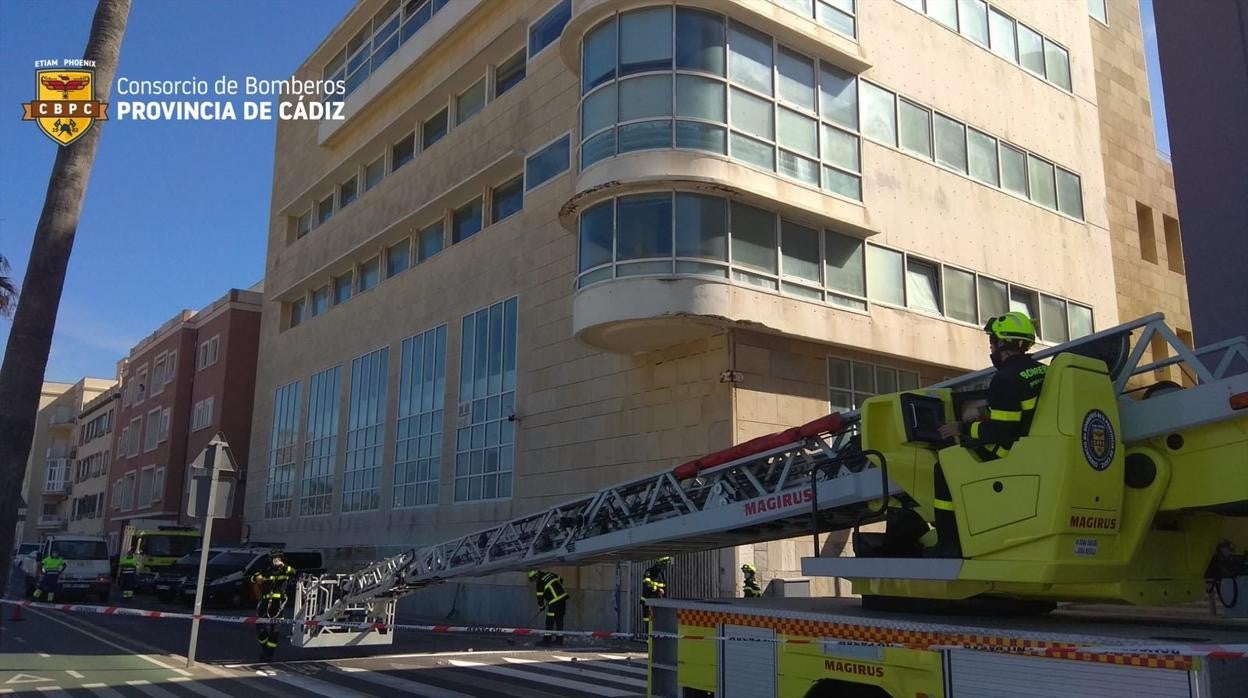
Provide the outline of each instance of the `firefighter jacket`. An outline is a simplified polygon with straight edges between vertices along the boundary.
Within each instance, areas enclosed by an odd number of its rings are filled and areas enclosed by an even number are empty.
[[[61,557],[47,556],[41,562],[41,568],[44,573],[59,573],[65,568],[65,562]]]
[[[1010,448],[1017,439],[1028,434],[1047,368],[1029,355],[1015,354],[1005,359],[990,382],[988,393],[988,413],[985,419],[962,425],[963,445],[975,447],[982,457],[989,460],[1001,458],[1009,453]]]
[[[655,565],[646,570],[642,582],[642,599],[655,598],[661,598],[666,597],[666,581],[664,567]]]
[[[260,599],[280,599],[285,597],[288,584],[295,572],[292,566],[285,564],[281,566],[270,564],[266,570],[257,573],[252,576],[252,581],[260,584]]]
[[[536,595],[539,607],[546,607],[567,598],[568,594],[564,587],[562,578],[558,575],[550,572],[544,572],[537,577],[536,584]]]

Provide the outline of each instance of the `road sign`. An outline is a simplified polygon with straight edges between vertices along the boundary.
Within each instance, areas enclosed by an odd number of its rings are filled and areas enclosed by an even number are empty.
[[[226,474],[237,473],[237,466],[228,443],[221,433],[217,433],[189,465],[192,472],[187,501],[187,515],[196,518],[204,518],[208,511],[210,498],[209,493],[213,479],[217,481],[217,493],[212,508],[212,518],[227,518],[232,510],[235,479]]]

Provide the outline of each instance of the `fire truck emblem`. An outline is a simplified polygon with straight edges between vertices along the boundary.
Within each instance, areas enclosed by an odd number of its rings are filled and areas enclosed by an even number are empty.
[[[60,145],[68,145],[85,135],[95,121],[107,119],[107,103],[94,100],[94,71],[89,69],[53,69],[36,71],[36,97],[34,101],[23,104],[24,110],[23,120],[34,120],[45,134]]]
[[[1113,461],[1116,451],[1116,438],[1112,424],[1105,413],[1094,408],[1086,414],[1082,426],[1081,437],[1083,453],[1090,466],[1097,471],[1102,471],[1108,468]]]

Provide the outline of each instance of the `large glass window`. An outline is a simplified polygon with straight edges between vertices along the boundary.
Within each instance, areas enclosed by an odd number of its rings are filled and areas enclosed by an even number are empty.
[[[958,31],[958,13],[957,0],[927,0],[926,4],[928,14],[937,21],[955,31]]]
[[[939,114],[935,114],[933,126],[936,162],[961,172],[967,172],[967,151],[966,130],[963,124]]]
[[[494,94],[495,98],[510,90],[525,78],[527,65],[524,51],[522,50],[495,68]]]
[[[491,195],[491,222],[496,223],[522,210],[523,206],[523,176],[518,176],[492,189]]]
[[[387,248],[386,255],[386,277],[390,278],[409,268],[410,262],[410,239],[405,239]]]
[[[464,317],[461,326],[461,351],[459,405],[459,426],[456,431],[456,448],[454,500],[458,502],[509,498],[512,493],[512,475],[514,467],[514,429],[517,334],[517,298],[512,298]]]
[[[388,346],[357,358],[352,362],[342,508],[343,512],[374,510],[380,508],[380,493],[383,438],[386,416],[388,373]]]
[[[526,159],[525,174],[525,187],[526,191],[533,189],[568,170],[570,166],[570,136],[565,135],[530,156]]]
[[[300,509],[302,515],[330,514],[332,510],[332,497],[334,489],[339,413],[340,368],[336,366],[312,375],[309,384],[309,399],[303,459],[303,473]]]
[[[430,258],[438,253],[443,249],[444,243],[444,234],[442,222],[438,222],[427,227],[420,232],[418,243],[419,256],[418,261],[422,262]]]
[[[866,296],[864,261],[864,245],[862,240],[843,235],[827,230],[824,235],[825,255],[825,284],[830,290],[843,292],[860,297]]]
[[[847,411],[861,408],[864,401],[876,395],[918,389],[920,381],[917,373],[888,366],[873,364],[834,357],[828,357],[829,400],[832,411]]]
[[[380,280],[380,260],[377,256],[361,264],[358,270],[358,289],[360,293],[369,290],[377,285]]]
[[[940,287],[939,268],[937,264],[909,258],[906,263],[906,300],[909,307],[927,312],[938,314],[942,313]]]
[[[821,64],[820,77],[820,112],[823,118],[852,129],[858,128],[858,103],[857,80],[854,76],[835,67]]]
[[[579,260],[578,269],[582,272],[613,260],[614,240],[614,200],[598,204],[585,210],[580,216],[579,231]]]
[[[676,76],[676,97],[675,112],[677,116],[691,117],[721,122],[726,121],[725,86],[723,82],[703,77],[683,74]]]
[[[866,258],[867,266],[867,282],[868,296],[873,300],[900,306],[905,306],[905,276],[902,253],[873,245],[868,245]]]
[[[1069,340],[1066,303],[1063,299],[1041,294],[1040,301],[1042,340],[1053,343],[1061,343]]]
[[[393,504],[395,508],[436,504],[438,500],[438,481],[441,468],[441,451],[445,385],[445,362],[447,327],[443,325],[404,340],[402,344],[396,435]]]
[[[345,274],[335,277],[334,282],[334,304],[339,305],[349,300],[352,294],[353,286],[353,272],[348,272]]]
[[[291,514],[293,470],[296,459],[296,453],[299,434],[298,424],[300,407],[300,381],[293,381],[277,388],[274,394],[273,415],[269,447],[267,477],[265,488],[265,519],[288,518]]]
[[[530,25],[529,32],[529,54],[530,58],[536,55],[553,42],[558,39],[571,16],[571,0],[561,0],[537,21]]]
[[[1009,303],[1008,286],[1003,282],[980,275],[977,280],[977,286],[980,315],[980,321],[985,321],[989,318],[1002,315],[1010,310]]]
[[[626,79],[619,82],[619,107],[618,120],[622,122],[658,116],[670,116],[672,112],[672,78],[670,74],[663,75],[650,75]]]
[[[785,276],[792,277],[821,286],[821,268],[820,235],[818,230],[787,221],[782,221],[781,230],[782,271]]]
[[[486,84],[483,78],[456,97],[456,124],[462,124],[476,114],[484,107],[486,98]]]
[[[816,0],[816,19],[822,25],[836,32],[851,38],[856,38],[856,0]]]
[[[623,13],[619,18],[619,72],[621,76],[635,73],[670,69],[672,65],[672,9],[669,5]]]
[[[391,165],[393,171],[395,171],[414,158],[415,140],[414,133],[405,136],[392,146]]]
[[[722,16],[698,10],[679,7],[676,10],[675,43],[675,65],[678,70],[690,70],[710,72],[721,76],[725,74],[725,23]]]
[[[1093,333],[1094,329],[1093,324],[1092,310],[1090,308],[1073,303],[1068,303],[1069,317],[1068,327],[1071,339],[1076,339]]]
[[[894,94],[867,82],[860,81],[860,88],[862,135],[889,145],[897,145],[897,120]]]
[[[781,100],[811,111],[815,110],[815,69],[813,60],[797,52],[781,47],[777,59],[778,85],[778,94]]]

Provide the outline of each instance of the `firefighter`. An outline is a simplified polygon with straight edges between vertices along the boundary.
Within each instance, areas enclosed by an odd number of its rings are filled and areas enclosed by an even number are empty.
[[[546,611],[545,629],[549,631],[563,631],[567,600],[569,595],[564,587],[562,578],[557,574],[533,569],[528,572],[529,579],[535,582],[536,595],[539,608]],[[553,641],[557,645],[564,645],[564,635],[553,636],[547,633],[540,644],[544,646],[550,646]]]
[[[55,598],[55,593],[59,584],[59,578],[65,566],[65,562],[60,556],[55,547],[51,546],[48,555],[44,557],[40,564],[41,572],[39,583],[34,593],[34,598],[39,601],[45,593],[47,602],[53,602]]]
[[[1033,320],[1024,313],[1012,311],[1000,316],[991,318],[982,329],[989,335],[990,359],[996,371],[988,387],[988,411],[986,419],[941,425],[939,432],[944,438],[958,438],[963,446],[971,447],[982,461],[990,461],[1005,457],[1016,440],[1028,434],[1047,369],[1026,352],[1035,344],[1036,334]],[[934,502],[937,543],[927,554],[934,557],[962,557],[952,497],[939,462],[935,469]]]
[[[655,564],[645,570],[642,582],[642,592],[640,601],[642,608],[643,619],[646,633],[649,634],[651,628],[652,610],[648,604],[648,599],[665,598],[667,594],[666,570],[671,561],[671,557],[665,556],[658,559]]]
[[[136,556],[136,550],[132,547],[128,553],[119,559],[118,568],[118,577],[119,587],[125,600],[133,597],[136,584],[138,568],[138,562]]]
[[[287,602],[287,588],[295,572],[293,568],[284,561],[280,551],[275,551],[271,554],[267,568],[252,575],[251,582],[259,584],[259,599],[257,607],[257,617],[273,619],[279,618]],[[257,636],[261,649],[261,661],[267,662],[272,660],[278,645],[279,627],[278,623],[257,623]]]
[[[746,563],[742,565],[741,570],[744,575],[743,589],[745,598],[756,598],[762,596],[762,591],[756,579],[756,570],[753,565]]]

